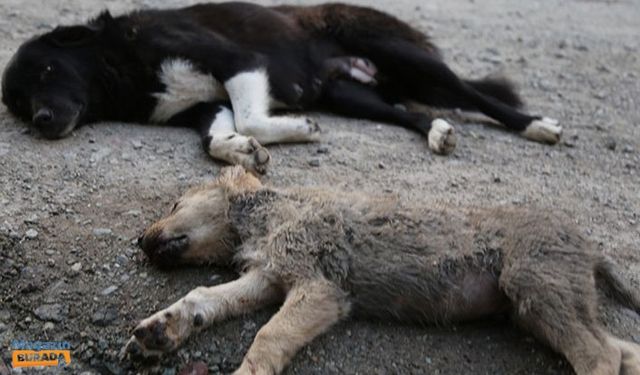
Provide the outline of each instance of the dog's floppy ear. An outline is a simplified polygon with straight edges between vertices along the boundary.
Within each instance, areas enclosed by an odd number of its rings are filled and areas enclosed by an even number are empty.
[[[214,181],[217,184],[226,188],[230,192],[234,194],[239,194],[257,191],[262,187],[261,182],[252,174],[248,172],[241,166],[223,167]]]
[[[47,40],[57,46],[64,47],[73,47],[85,45],[91,42],[100,34],[107,24],[113,20],[112,16],[108,11],[104,11],[97,17],[85,25],[63,26],[58,27],[44,37]]]
[[[44,37],[45,39],[55,45],[61,47],[72,47],[84,45],[94,39],[98,31],[87,25],[79,25],[75,26],[64,26],[58,27]]]

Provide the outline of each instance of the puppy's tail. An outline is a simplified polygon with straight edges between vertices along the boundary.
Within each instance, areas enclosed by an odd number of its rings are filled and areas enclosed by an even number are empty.
[[[600,285],[604,282],[615,299],[624,306],[640,314],[640,296],[630,283],[629,280],[624,279],[621,275],[620,269],[614,262],[607,258],[605,258],[595,266],[595,274],[597,283]]]
[[[505,78],[488,77],[477,80],[464,80],[464,83],[485,96],[492,98],[511,107],[516,108],[522,107],[523,103],[512,83]],[[432,87],[420,94],[419,102],[430,106],[442,108],[455,108],[472,111],[477,109],[474,105],[464,98],[446,89],[436,87]]]

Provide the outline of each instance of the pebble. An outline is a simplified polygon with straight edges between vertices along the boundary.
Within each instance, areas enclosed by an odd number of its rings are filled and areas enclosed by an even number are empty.
[[[386,167],[384,163],[380,162],[378,164],[378,168],[381,169],[385,169]]]
[[[605,143],[606,148],[612,151],[616,151],[615,150],[617,146],[617,142],[613,139],[607,139]]]
[[[112,230],[108,228],[97,228],[93,230],[93,234],[96,236],[107,236],[112,234]]]
[[[34,239],[38,236],[38,232],[34,229],[30,229],[26,231],[25,236],[29,239]]]
[[[329,153],[329,148],[326,146],[322,146],[318,148],[317,151],[318,154],[325,154]]]
[[[7,325],[3,323],[0,323],[0,333],[4,332],[7,328]]]
[[[38,319],[44,321],[61,322],[65,318],[68,313],[68,308],[61,304],[45,304],[38,307],[34,310],[34,313]]]
[[[105,296],[110,294],[114,292],[118,289],[118,287],[114,285],[112,285],[108,287],[101,291],[101,294]]]
[[[308,164],[313,167],[319,167],[320,165],[320,160],[318,159],[313,159],[309,160]]]
[[[143,146],[141,142],[137,140],[133,140],[135,141],[132,141],[132,144],[134,149],[139,149],[143,147],[141,146]]]
[[[43,327],[44,332],[45,331],[49,331],[54,329],[55,328],[55,324],[51,322],[46,322]]]
[[[106,308],[101,308],[96,311],[92,316],[92,323],[97,326],[103,326],[101,327],[107,326],[114,322],[118,317],[118,310],[114,307],[104,307]]]
[[[82,268],[82,264],[80,262],[76,262],[71,266],[71,270],[74,272],[80,272]]]

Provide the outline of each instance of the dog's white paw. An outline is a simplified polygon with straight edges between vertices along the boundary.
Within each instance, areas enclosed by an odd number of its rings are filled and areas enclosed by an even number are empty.
[[[231,133],[226,135],[217,135],[211,138],[207,138],[208,145],[205,145],[209,154],[213,157],[227,162],[234,165],[241,165],[247,170],[255,174],[265,174],[271,157],[269,153],[255,138],[245,136],[235,133]]]
[[[308,134],[306,138],[306,141],[315,142],[317,142],[321,140],[321,129],[318,123],[315,121],[311,119],[307,118],[304,119],[305,122]]]
[[[432,121],[430,130],[428,134],[428,143],[429,147],[434,153],[444,155],[451,153],[456,148],[456,138],[453,126],[446,121],[438,118]]]
[[[526,138],[534,141],[551,144],[555,144],[559,142],[562,132],[562,127],[558,125],[558,121],[554,119],[544,117],[540,119],[532,121],[521,134]]]

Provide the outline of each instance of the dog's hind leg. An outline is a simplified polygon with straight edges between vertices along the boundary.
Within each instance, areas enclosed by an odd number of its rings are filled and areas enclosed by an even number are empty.
[[[326,281],[310,281],[294,287],[289,291],[283,305],[267,324],[260,329],[255,338],[239,369],[234,374],[239,375],[268,375],[278,374],[285,368],[297,351],[316,337],[326,331],[333,325],[348,314],[349,306],[345,294],[334,285]]]
[[[233,114],[228,103],[200,103],[172,117],[167,123],[175,125],[187,125],[198,128],[202,138],[202,143],[205,150],[211,157],[236,165],[241,165],[246,169],[254,173],[265,174],[270,158],[268,151],[253,137],[242,135],[236,131]]]
[[[241,134],[254,137],[262,144],[293,142],[311,142],[320,140],[320,128],[316,123],[305,117],[283,116],[271,116],[270,111],[274,105],[270,92],[269,78],[265,69],[259,68],[254,70],[240,72],[224,82],[224,86],[227,91],[232,104],[235,120],[236,129]]]
[[[375,40],[371,39],[358,40],[358,44],[353,47],[359,53],[372,59],[381,72],[404,83],[409,89],[415,93],[415,99],[418,100],[431,90],[445,90],[467,102],[481,112],[505,125],[507,128],[518,132],[528,139],[548,143],[558,143],[562,129],[555,120],[524,114],[507,104],[491,96],[483,94],[470,84],[462,80],[437,56],[407,41],[380,38]]]
[[[504,270],[500,278],[500,286],[513,304],[513,318],[518,324],[558,352],[564,355],[578,375],[618,375],[624,358],[622,348],[615,343],[610,335],[601,328],[595,316],[595,302],[597,298],[593,279],[590,284],[582,277],[575,278],[563,267],[546,264],[533,270],[528,267],[509,267]]]
[[[448,154],[454,150],[456,143],[454,129],[449,123],[442,119],[434,119],[422,113],[412,113],[401,110],[389,104],[371,87],[355,82],[343,80],[335,80],[326,84],[323,93],[322,104],[329,111],[350,117],[393,123],[422,133],[428,137],[429,148],[434,152],[440,154]]]
[[[129,354],[134,357],[140,357],[156,356],[175,349],[193,332],[203,329],[215,322],[234,316],[250,312],[275,302],[281,298],[281,291],[266,277],[262,271],[251,270],[236,280],[212,287],[198,287],[169,307],[156,313],[140,322],[133,332],[133,336],[124,348],[122,355]]]

